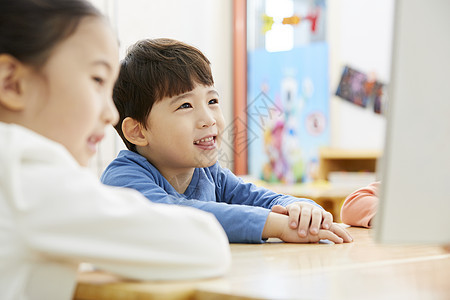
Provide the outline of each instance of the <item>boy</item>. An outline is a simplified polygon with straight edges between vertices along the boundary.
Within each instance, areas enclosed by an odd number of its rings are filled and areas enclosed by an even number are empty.
[[[131,47],[121,66],[121,70],[114,89],[113,98],[119,113],[119,121],[115,127],[128,149],[120,152],[118,156],[107,168],[100,179],[106,184],[137,189],[151,201],[196,207],[214,214],[224,228],[230,242],[249,243],[259,243],[268,238],[275,237],[287,242],[316,242],[325,238],[337,243],[350,242],[351,238],[347,232],[332,222],[332,216],[312,201],[279,194],[244,182],[217,163],[218,153],[225,124],[219,104],[219,96],[215,88],[208,59],[195,47],[170,39],[141,40]]]

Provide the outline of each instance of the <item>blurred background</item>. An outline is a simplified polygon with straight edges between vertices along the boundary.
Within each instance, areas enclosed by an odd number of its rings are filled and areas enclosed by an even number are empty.
[[[90,0],[108,16],[119,39],[121,59],[125,54],[127,48],[139,39],[164,37],[175,38],[198,47],[210,59],[216,86],[220,94],[222,107],[228,127],[220,159],[221,165],[249,178],[276,183],[305,183],[324,179],[343,180],[340,171],[346,171],[346,177],[355,175],[353,171],[370,176],[361,176],[361,182],[353,176],[352,182],[361,185],[374,179],[374,162],[382,152],[385,133],[385,112],[388,105],[386,90],[389,83],[394,4],[392,0],[198,0]],[[98,176],[120,150],[126,148],[111,126],[90,167]],[[349,169],[334,166],[332,162],[321,168],[320,161],[331,159],[353,158],[357,160],[368,159],[369,163],[357,164]],[[236,64],[236,39],[239,30],[245,32],[246,44],[240,50],[245,51],[246,61],[244,67]],[[243,121],[246,135],[245,151],[236,151],[236,134],[232,132],[237,121]],[[237,67],[245,71],[245,97],[238,99],[235,95]],[[237,12],[245,15],[245,29],[236,25]],[[243,107],[247,120],[236,119],[236,107]]]

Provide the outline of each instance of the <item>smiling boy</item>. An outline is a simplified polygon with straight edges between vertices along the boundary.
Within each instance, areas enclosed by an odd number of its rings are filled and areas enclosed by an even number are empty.
[[[351,238],[345,230],[332,222],[332,216],[311,200],[282,195],[244,182],[227,169],[221,167],[217,161],[225,123],[219,103],[219,95],[215,88],[208,59],[196,48],[181,42],[169,39],[141,40],[131,47],[122,63],[120,73],[114,89],[113,98],[119,112],[119,121],[115,127],[129,150],[123,150],[104,172],[101,179],[105,184],[132,188],[138,190],[153,202],[191,206],[214,214],[226,232],[230,242],[259,243],[270,237],[275,237],[287,242],[316,242],[322,239],[328,239],[336,243],[350,242]]]
[[[146,128],[142,128],[139,123],[129,117],[124,120],[125,136],[139,149],[139,153],[147,159],[169,182],[179,194],[183,194],[186,190],[196,168],[209,167],[215,163],[218,156],[218,150],[221,143],[221,137],[219,133],[224,131],[224,121],[219,104],[218,94],[214,87],[196,84],[195,88],[191,91],[154,103],[149,115]]]

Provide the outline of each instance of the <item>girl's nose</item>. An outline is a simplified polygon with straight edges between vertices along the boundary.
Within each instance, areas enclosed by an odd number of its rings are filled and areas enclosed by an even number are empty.
[[[119,118],[119,114],[115,105],[111,97],[106,102],[103,112],[103,118],[105,123],[114,125],[118,122]]]

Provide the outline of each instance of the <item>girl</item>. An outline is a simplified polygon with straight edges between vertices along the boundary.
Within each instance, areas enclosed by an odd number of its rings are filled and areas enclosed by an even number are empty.
[[[90,262],[102,269],[136,279],[174,279],[208,277],[223,274],[229,265],[230,256],[227,238],[214,216],[194,209],[153,204],[134,191],[103,186],[85,167],[103,136],[105,126],[117,122],[118,114],[112,101],[112,89],[119,70],[117,42],[101,14],[90,4],[82,0],[1,0],[0,5],[0,242],[0,288],[2,299],[70,299],[76,282],[77,269],[80,262]]]
[[[345,200],[341,209],[341,221],[349,225],[370,228],[372,227],[372,221],[376,213],[377,208],[379,199],[378,198],[378,193],[380,186],[380,182],[373,182],[367,186],[359,189],[350,194]]]

